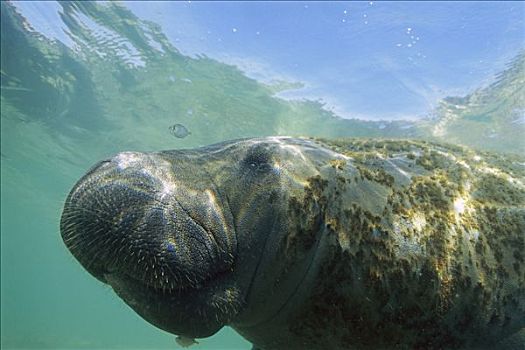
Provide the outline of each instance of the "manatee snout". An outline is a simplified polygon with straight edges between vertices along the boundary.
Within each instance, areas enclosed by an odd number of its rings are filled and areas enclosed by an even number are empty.
[[[101,281],[108,284],[133,308],[141,315],[160,327],[172,331],[171,325],[166,325],[170,308],[186,307],[195,301],[187,299],[193,290],[204,288],[209,280],[228,269],[232,262],[233,255],[228,244],[226,234],[231,225],[218,202],[218,195],[209,184],[205,190],[199,188],[205,181],[185,181],[191,176],[192,168],[184,165],[183,158],[176,163],[158,154],[126,152],[118,155],[93,167],[74,187],[67,198],[61,219],[61,235],[67,247],[84,268]],[[166,312],[165,316],[158,312],[148,316],[150,306],[156,303]]]
[[[110,285],[117,294],[133,309],[146,320],[166,331],[192,338],[209,336],[222,327],[237,311],[239,297],[236,289],[229,286],[228,281],[235,254],[236,244],[231,214],[205,172],[199,169],[183,152],[179,154],[124,152],[96,165],[76,183],[66,200],[60,223],[62,237],[67,247],[84,268],[99,280]]]

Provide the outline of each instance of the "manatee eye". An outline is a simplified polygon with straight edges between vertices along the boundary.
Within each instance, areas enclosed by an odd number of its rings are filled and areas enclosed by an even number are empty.
[[[243,160],[243,166],[251,171],[256,171],[258,172],[270,170],[272,167],[270,163],[271,158],[269,152],[263,147],[258,146],[253,148],[249,150],[247,154]]]

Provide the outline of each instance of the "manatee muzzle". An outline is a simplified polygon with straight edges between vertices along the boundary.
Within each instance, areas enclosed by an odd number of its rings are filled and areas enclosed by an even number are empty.
[[[222,214],[212,204],[205,208],[199,207],[195,203],[207,203],[199,198],[192,200],[190,194],[203,196],[204,192],[193,189],[182,181],[178,181],[177,171],[185,171],[158,155],[128,152],[119,154],[111,160],[101,162],[90,170],[74,187],[67,198],[60,223],[62,237],[67,247],[84,268],[99,280],[111,284],[106,277],[111,275],[130,280],[156,290],[169,291],[199,288],[207,280],[229,268],[232,263],[232,255],[225,240],[229,227]],[[207,197],[217,195],[208,188]],[[178,174],[184,178],[187,174]]]

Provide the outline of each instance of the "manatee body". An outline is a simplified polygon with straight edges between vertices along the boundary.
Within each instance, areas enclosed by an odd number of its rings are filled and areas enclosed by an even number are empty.
[[[227,324],[253,343],[255,349],[523,349],[525,345],[525,160],[472,152],[466,149],[418,141],[352,140],[326,140],[273,137],[232,141],[196,149],[151,153],[123,152],[94,166],[73,188],[66,201],[61,221],[61,234],[69,250],[94,277],[111,286],[126,303],[147,321],[184,339],[208,337]]]

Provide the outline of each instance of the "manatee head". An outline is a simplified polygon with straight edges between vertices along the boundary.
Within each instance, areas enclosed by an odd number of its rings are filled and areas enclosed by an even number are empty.
[[[310,141],[288,138],[264,138],[233,141],[191,150],[180,150],[151,153],[125,152],[97,164],[82,177],[71,191],[66,201],[61,220],[61,235],[70,251],[89,273],[112,288],[128,305],[149,322],[169,332],[191,338],[210,336],[227,323],[255,324],[278,310],[297,288],[305,271],[279,265],[279,247],[285,241],[289,226],[290,198],[301,195],[306,179],[315,175],[321,165],[334,155],[327,150],[322,151]],[[266,288],[268,280],[281,279],[284,287],[275,296]]]

